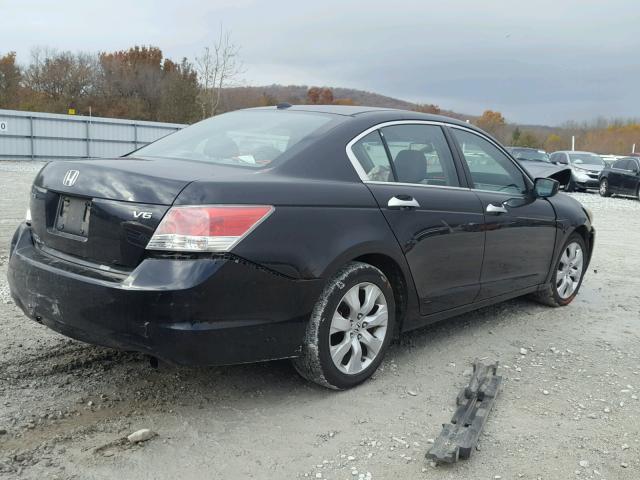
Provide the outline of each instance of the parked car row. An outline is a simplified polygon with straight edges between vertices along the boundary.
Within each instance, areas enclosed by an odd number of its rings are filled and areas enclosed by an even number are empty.
[[[601,196],[608,197],[614,194],[634,196],[640,200],[640,156],[633,154],[627,157],[623,157],[611,155],[600,155],[591,152],[577,151],[557,151],[549,155],[545,150],[521,147],[506,147],[512,156],[526,169],[535,176],[546,176],[557,179],[564,187],[565,191],[585,191],[589,189],[598,190]]]

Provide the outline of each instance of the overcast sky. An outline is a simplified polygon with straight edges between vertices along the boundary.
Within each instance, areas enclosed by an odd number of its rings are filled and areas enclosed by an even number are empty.
[[[489,0],[343,1],[331,0],[194,0],[152,1],[0,0],[0,53],[16,50],[20,61],[27,63],[32,46],[46,46],[64,50],[103,51],[123,49],[136,44],[155,45],[175,61],[185,56],[192,59],[204,45],[212,44],[222,23],[240,46],[246,69],[243,79],[248,86],[276,83],[338,86],[364,89],[412,101],[437,104],[443,108],[476,115],[486,109],[499,109],[509,120],[527,123],[558,124],[568,120],[585,120],[597,117],[640,117],[640,0]]]

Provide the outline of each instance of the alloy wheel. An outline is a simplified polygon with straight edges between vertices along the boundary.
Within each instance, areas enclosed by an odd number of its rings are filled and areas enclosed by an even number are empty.
[[[608,184],[606,179],[602,179],[600,183],[599,192],[601,196],[606,196],[608,191]]]
[[[342,298],[332,317],[330,328],[330,355],[335,366],[343,373],[353,375],[361,373],[374,361],[381,349],[387,334],[388,318],[387,301],[383,292],[377,285],[365,281],[350,288]]]
[[[559,297],[564,300],[570,297],[578,288],[583,272],[583,252],[581,246],[576,242],[572,242],[566,246],[561,256],[556,275],[556,287]]]

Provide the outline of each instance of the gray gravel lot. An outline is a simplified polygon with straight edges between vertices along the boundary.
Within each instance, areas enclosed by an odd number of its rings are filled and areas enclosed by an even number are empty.
[[[274,479],[322,478],[425,479],[640,479],[640,253],[640,201],[622,198],[604,199],[593,193],[573,195],[594,211],[598,246],[578,299],[569,307],[553,310],[523,298],[487,308],[402,336],[371,381],[352,391],[334,393],[303,382],[286,362],[215,368],[150,368],[144,357],[74,342],[26,319],[9,299],[6,283],[9,239],[26,211],[29,185],[39,164],[0,162],[0,478],[150,479],[235,478]],[[475,357],[499,360],[505,384],[473,458],[451,467],[432,467],[423,459],[430,442],[453,413],[455,395],[466,380],[463,373]],[[140,428],[152,428],[159,436],[133,447],[120,439]]]

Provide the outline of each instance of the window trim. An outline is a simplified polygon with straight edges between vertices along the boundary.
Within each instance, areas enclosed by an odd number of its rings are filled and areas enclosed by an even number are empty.
[[[446,128],[454,128],[475,134],[489,142],[499,149],[516,167],[523,175],[528,188],[530,189],[533,184],[533,180],[529,174],[513,160],[504,147],[488,136],[474,129],[442,121],[420,120],[397,120],[382,122],[370,127],[351,139],[346,146],[346,154],[361,181],[365,184],[381,184],[390,185],[413,186],[431,188],[467,190],[493,193],[508,194],[510,192],[498,192],[491,190],[476,189],[469,186],[468,172],[462,172],[465,179],[467,179],[468,186],[450,186],[419,184],[395,182],[382,182],[369,180],[366,173],[352,150],[352,146],[362,138],[372,132],[389,126],[417,124],[420,125],[432,125]],[[460,167],[455,160],[456,156],[460,155],[459,150],[456,143],[454,152],[453,146],[449,144],[449,148],[454,159],[454,165],[457,171]],[[449,143],[446,133],[444,131],[447,143]],[[510,193],[511,196],[519,196],[517,194]],[[458,172],[458,178],[460,179],[460,172]],[[526,194],[520,194],[523,198]],[[383,136],[383,142],[386,142]]]

